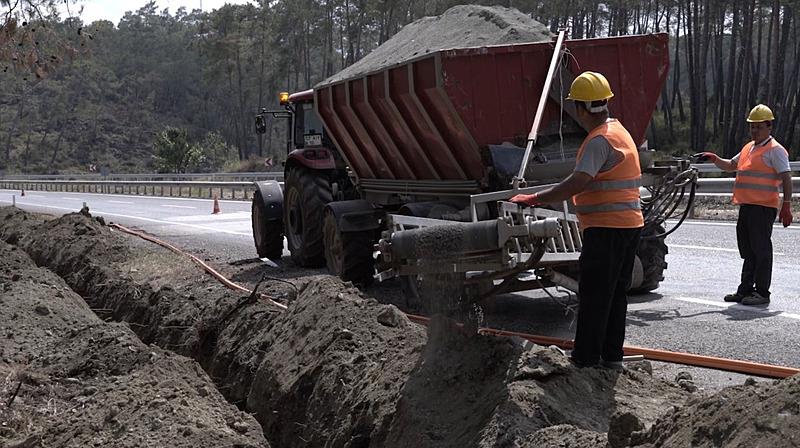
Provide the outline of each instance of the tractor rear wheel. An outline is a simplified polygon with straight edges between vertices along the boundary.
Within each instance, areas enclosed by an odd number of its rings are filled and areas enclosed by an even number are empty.
[[[375,260],[373,256],[373,249],[374,243],[371,232],[352,232],[342,233],[339,229],[335,214],[329,210],[325,213],[323,226],[324,242],[324,251],[327,268],[333,274],[338,276],[344,281],[351,281],[356,284],[366,286],[373,282]]]
[[[288,170],[285,180],[284,205],[284,227],[291,256],[294,263],[303,267],[322,267],[325,263],[323,237],[323,211],[326,204],[332,201],[332,195],[329,177],[324,173],[310,170],[297,166]]]
[[[668,250],[664,237],[657,238],[642,238],[637,249],[637,257],[641,264],[641,281],[640,285],[630,288],[629,293],[636,294],[642,294],[650,292],[658,288],[660,282],[664,280],[663,272],[667,267],[667,263],[665,260]],[[642,237],[662,233],[666,230],[661,226],[659,226],[655,229],[642,234]]]
[[[284,235],[283,222],[279,219],[266,219],[266,208],[260,191],[255,192],[252,202],[251,215],[254,240],[257,252],[260,258],[267,258],[271,260],[280,260],[283,250],[283,243]]]

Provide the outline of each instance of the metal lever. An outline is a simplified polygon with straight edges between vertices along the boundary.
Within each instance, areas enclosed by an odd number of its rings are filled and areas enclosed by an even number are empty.
[[[531,129],[527,141],[526,149],[517,175],[512,179],[512,188],[517,190],[524,180],[525,168],[526,170],[532,149],[536,142],[538,137],[538,131],[541,123],[544,107],[548,98],[552,80],[554,76],[556,68],[561,58],[563,42],[565,37],[566,29],[561,29],[558,36],[548,72]]]

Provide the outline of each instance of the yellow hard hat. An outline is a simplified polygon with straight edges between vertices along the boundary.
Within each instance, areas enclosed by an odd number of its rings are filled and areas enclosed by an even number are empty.
[[[760,122],[771,121],[775,120],[772,110],[767,106],[762,104],[758,104],[751,110],[746,120],[746,121],[751,123]]]
[[[595,72],[587,71],[582,73],[572,82],[567,100],[581,101],[588,102],[605,100],[614,96],[607,79],[602,74]]]

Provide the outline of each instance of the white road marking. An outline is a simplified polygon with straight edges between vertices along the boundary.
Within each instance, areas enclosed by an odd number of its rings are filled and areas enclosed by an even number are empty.
[[[164,207],[176,208],[189,209],[196,209],[196,207],[192,206],[186,206],[167,204],[162,204],[159,206]]]
[[[243,222],[250,223],[251,219],[251,211],[240,211],[238,212],[227,213],[200,215],[194,215],[171,217],[165,219],[175,222],[187,222],[222,221],[233,221],[237,220]]]
[[[682,225],[691,225],[714,226],[735,227],[737,223],[733,222],[722,222],[712,221],[690,220],[685,220]],[[774,228],[782,229],[795,230],[800,230],[800,225],[791,225],[785,228],[781,224],[776,222],[773,225]],[[675,220],[667,220],[667,222],[674,225],[678,222]]]
[[[800,320],[800,314],[790,313],[777,310],[771,310],[768,308],[764,308],[747,306],[736,303],[715,301],[711,300],[687,297],[678,297],[673,299],[685,302],[705,305],[723,308],[729,308],[737,310],[773,315],[784,317],[797,320]]]
[[[126,204],[133,204],[133,202],[122,201],[118,201],[110,200],[107,202],[111,203]]]
[[[703,246],[690,245],[674,244],[668,244],[668,247],[682,248],[700,250],[719,251],[735,253],[739,253],[738,249],[722,248],[711,247]],[[785,253],[777,252],[773,252],[773,255],[785,255]]]
[[[228,230],[204,226],[194,224],[178,223],[156,219],[122,214],[105,212],[98,210],[90,210],[93,215],[111,216],[123,218],[133,219],[162,224],[172,226],[176,226],[203,230],[216,233],[221,233],[241,236],[252,237],[252,233],[237,232]],[[77,210],[73,208],[60,207],[30,203],[24,203],[18,202],[18,205],[25,205],[48,209],[65,210],[71,212],[76,212]],[[10,201],[0,200],[0,202],[12,203]]]
[[[62,197],[59,199],[66,200],[81,201],[84,199],[80,198]]]

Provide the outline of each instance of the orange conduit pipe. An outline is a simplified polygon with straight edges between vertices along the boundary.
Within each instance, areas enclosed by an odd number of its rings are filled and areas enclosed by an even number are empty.
[[[800,373],[800,369],[731,359],[631,346],[624,346],[625,355],[643,355],[645,359],[694,366],[771,378],[785,378]],[[190,257],[193,261],[226,286],[231,289],[251,294],[253,292],[229,280],[197,257],[157,238],[124,227],[118,224],[110,224],[109,226],[139,237],[169,249],[176,253]],[[537,344],[546,346],[553,345],[563,349],[572,349],[574,344],[573,340],[488,328],[479,328],[479,334],[508,337],[512,336],[522,338]],[[431,320],[427,317],[406,313],[407,317],[413,322],[425,325]],[[260,293],[259,296],[283,310],[287,309],[287,306],[275,301],[270,297]]]
[[[146,234],[129,229],[113,222],[109,227],[115,228],[126,233],[137,236],[141,238],[159,245],[168,249],[178,254],[186,256],[192,259],[198,265],[227,287],[233,290],[240,291],[248,294],[252,294],[252,291],[227,279],[227,278],[196,256],[186,252],[164,241]],[[287,306],[277,302],[267,295],[259,293],[258,296],[283,310],[287,309]]]
[[[800,373],[800,369],[724,358],[663,350],[645,348],[633,346],[624,346],[624,355],[641,355],[650,360],[659,361],[714,369],[771,378],[786,378]],[[537,344],[546,346],[553,345],[563,349],[573,349],[574,341],[565,339],[487,328],[480,328],[478,333],[499,336],[511,336],[523,338]],[[409,319],[414,322],[427,325],[430,319],[422,316],[408,314]]]

